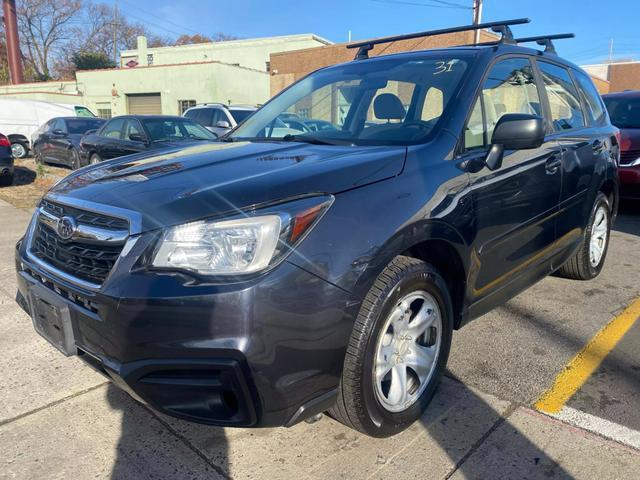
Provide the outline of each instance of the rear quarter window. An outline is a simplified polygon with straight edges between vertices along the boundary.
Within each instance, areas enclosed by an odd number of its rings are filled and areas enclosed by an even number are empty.
[[[600,125],[606,120],[605,108],[601,97],[590,77],[582,71],[574,70],[574,75],[577,81],[579,90],[583,96],[586,103],[589,108],[588,115],[591,124]]]

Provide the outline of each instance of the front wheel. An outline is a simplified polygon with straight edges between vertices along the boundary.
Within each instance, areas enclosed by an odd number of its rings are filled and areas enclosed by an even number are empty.
[[[72,148],[70,151],[70,165],[72,170],[76,170],[80,168],[81,166],[80,158],[78,153],[76,149]]]
[[[604,265],[609,243],[611,224],[611,207],[608,199],[601,191],[597,196],[592,210],[582,243],[579,249],[558,271],[559,275],[566,278],[580,280],[589,280],[594,278],[599,275]]]
[[[436,269],[423,261],[399,255],[382,272],[364,299],[349,342],[336,405],[328,412],[332,417],[348,426],[368,435],[379,437],[391,436],[404,430],[420,417],[432,399],[448,358],[451,343],[453,309],[446,284]]]
[[[97,154],[95,153],[90,156],[90,164],[93,165],[99,164],[102,160],[100,156]]]

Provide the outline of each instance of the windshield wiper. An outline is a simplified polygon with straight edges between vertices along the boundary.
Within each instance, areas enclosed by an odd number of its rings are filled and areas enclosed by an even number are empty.
[[[287,142],[300,142],[312,144],[317,145],[336,145],[335,143],[325,140],[314,137],[303,135],[286,134],[281,140]]]

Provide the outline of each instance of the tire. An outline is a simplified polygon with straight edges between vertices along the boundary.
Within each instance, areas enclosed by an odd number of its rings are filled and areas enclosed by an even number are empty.
[[[71,159],[70,166],[72,170],[76,170],[80,168],[81,166],[79,154],[75,148],[70,149]]]
[[[611,224],[611,207],[608,199],[603,193],[599,192],[597,196],[589,218],[589,222],[584,234],[584,238],[580,247],[568,261],[557,271],[558,275],[568,279],[583,280],[590,280],[598,276],[604,265],[609,244]],[[599,256],[592,257],[592,239],[600,244],[600,248],[601,252]],[[597,242],[597,236],[601,236],[603,242]],[[601,216],[601,213],[605,215],[604,220]]]
[[[42,157],[42,153],[40,149],[38,148],[34,148],[34,159],[36,164],[40,165],[44,165],[45,162],[44,161]]]
[[[11,145],[12,154],[14,158],[19,159],[24,158],[27,156],[28,152],[28,147],[23,143],[18,141],[14,141]]]
[[[364,299],[349,340],[336,404],[328,413],[333,418],[351,428],[374,437],[387,437],[398,433],[407,428],[420,417],[432,399],[448,358],[451,343],[453,310],[451,299],[444,280],[434,267],[424,262],[406,256],[396,256],[378,277]],[[413,335],[421,329],[415,329],[416,322],[422,312],[432,322],[423,334]],[[416,346],[431,353],[432,362],[415,362],[418,356],[413,353]],[[406,376],[407,395],[396,395],[399,378],[403,368]],[[406,317],[397,313],[411,311],[410,317],[403,330],[396,331],[394,319],[401,324]],[[422,382],[417,370],[428,371]],[[388,358],[385,353],[394,351]],[[408,304],[410,309],[403,308]],[[377,373],[382,380],[378,381]]]
[[[95,165],[101,162],[102,160],[100,156],[96,153],[92,153],[94,154],[91,154],[89,162],[91,165]]]

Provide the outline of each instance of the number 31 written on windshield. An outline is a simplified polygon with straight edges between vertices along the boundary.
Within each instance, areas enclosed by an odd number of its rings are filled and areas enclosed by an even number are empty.
[[[441,74],[447,72],[451,72],[453,67],[456,62],[456,60],[451,60],[449,61],[437,61],[435,66],[435,70],[433,74],[434,75],[436,75]]]

